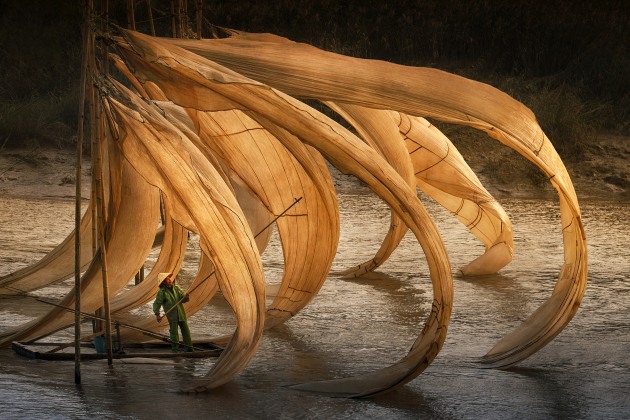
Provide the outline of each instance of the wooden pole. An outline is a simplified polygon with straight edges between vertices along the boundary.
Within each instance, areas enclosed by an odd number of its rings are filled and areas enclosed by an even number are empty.
[[[92,140],[95,166],[94,167],[96,194],[97,220],[99,244],[99,248],[101,253],[101,260],[103,291],[103,316],[105,320],[106,341],[107,345],[108,363],[111,367],[113,363],[113,359],[111,335],[111,316],[109,298],[107,263],[106,236],[106,206],[104,194],[102,151],[104,147],[104,134],[103,123],[101,115],[102,111],[98,101],[95,100],[95,89],[91,89],[92,94],[90,97],[92,113]],[[94,56],[92,56],[92,68],[96,70],[96,61]]]
[[[92,256],[95,257],[99,244],[98,217],[97,190],[96,178],[97,174],[98,163],[96,159],[97,155],[94,151],[97,146],[93,135],[91,144],[92,154],[91,153],[92,171],[92,188],[91,193],[92,215]],[[102,24],[102,29],[105,34],[109,31],[108,25],[109,19],[109,0],[102,0],[102,11],[104,18]],[[109,61],[107,58],[109,47],[104,44],[103,51],[102,70],[106,76],[109,72],[108,65]],[[93,318],[92,328],[93,326],[93,332],[101,331],[105,328],[102,321]],[[95,310],[95,315],[103,315],[103,308],[99,308]],[[92,125],[96,127],[94,120]]]
[[[165,211],[163,195],[160,192],[160,217],[162,226],[166,225],[165,224]]]
[[[137,273],[135,275],[135,285],[137,285],[144,281],[145,275],[145,271],[144,264]]]
[[[135,21],[134,4],[134,0],[129,0],[128,5],[128,27],[129,29],[136,30]]]
[[[102,0],[103,16],[102,29],[104,33],[109,34],[109,0]],[[102,60],[104,73],[107,75],[109,74],[109,62],[108,55],[109,47],[106,42],[103,48],[104,48],[103,61]]]
[[[202,18],[203,0],[197,0],[196,3],[196,15],[197,33],[197,37],[198,39],[202,39]]]
[[[177,3],[177,9],[176,14],[177,12],[178,32],[178,38],[184,38],[184,28],[183,21],[182,4],[182,0],[178,0]]]
[[[172,36],[173,38],[177,38],[176,20],[175,11],[174,0],[171,0],[171,18]]]
[[[91,0],[86,4],[84,0],[82,1],[83,15],[83,23],[82,34],[83,38],[80,95],[78,114],[77,162],[76,163],[75,186],[76,186],[75,195],[75,307],[74,331],[75,335],[75,373],[74,378],[75,384],[81,384],[81,374],[80,367],[81,355],[80,350],[81,328],[80,310],[81,308],[81,247],[80,230],[81,216],[82,154],[84,135],[84,126],[87,72],[89,59],[88,54],[90,32],[89,29],[89,21],[91,18]]]
[[[147,0],[148,9],[148,13],[149,21],[150,25],[151,35],[154,36],[156,35],[155,30],[154,22],[153,18],[152,9],[151,0]]]
[[[96,208],[96,191],[95,186],[93,168],[94,170],[94,161],[93,157],[94,155],[92,151],[92,176],[91,195],[90,199],[91,205],[92,229],[91,228],[92,236],[92,257],[96,256],[97,242],[97,225],[96,221],[97,217]]]
[[[106,237],[105,232],[105,216],[106,208],[104,198],[104,189],[102,177],[103,172],[102,168],[103,164],[102,161],[103,133],[100,115],[101,110],[96,101],[92,101],[95,105],[95,125],[99,128],[94,135],[96,160],[97,164],[96,169],[97,204],[99,236],[99,246],[101,253],[102,280],[103,286],[103,313],[105,320],[105,326],[108,360],[109,365],[113,364],[112,342],[111,331],[111,315],[109,297],[107,262]]]

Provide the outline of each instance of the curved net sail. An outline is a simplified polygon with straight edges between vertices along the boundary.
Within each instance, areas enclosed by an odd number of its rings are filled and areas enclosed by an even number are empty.
[[[477,128],[526,157],[547,176],[559,194],[565,262],[551,296],[522,325],[499,341],[482,359],[487,366],[508,367],[530,356],[558,335],[577,311],[585,290],[587,271],[586,241],[576,194],[563,163],[529,109],[506,94],[490,86],[438,70],[346,57],[269,34],[251,34],[233,31],[230,38],[206,40],[161,39],[122,29],[110,58],[130,87],[112,78],[95,76],[104,112],[103,129],[107,134],[108,226],[106,241],[114,317],[155,332],[162,328],[153,317],[145,318],[131,312],[150,301],[158,288],[154,276],[161,271],[178,272],[185,252],[188,232],[198,233],[201,256],[198,272],[191,286],[196,290],[184,307],[190,316],[204,307],[220,289],[232,309],[237,325],[232,335],[217,338],[226,348],[200,384],[187,390],[202,392],[227,383],[250,363],[265,329],[287,321],[314,299],[328,275],[339,244],[340,221],[337,199],[327,162],[362,181],[391,208],[390,228],[374,258],[347,269],[342,275],[358,277],[383,265],[408,231],[414,235],[426,259],[433,290],[432,308],[409,351],[392,365],[359,376],[300,384],[294,388],[352,397],[372,396],[395,389],[421,374],[438,354],[445,340],[453,304],[453,280],[448,255],[437,229],[418,196],[417,187],[449,211],[485,246],[485,252],[458,270],[463,276],[495,273],[511,261],[514,252],[511,222],[500,204],[486,190],[454,145],[427,118]],[[41,262],[0,280],[0,286],[14,284],[32,290],[71,274],[70,244],[63,244]],[[38,319],[0,334],[0,345],[42,337],[72,323],[71,314],[58,307]],[[260,256],[269,240],[273,222],[282,245],[284,272],[276,298],[267,306],[264,273]],[[82,276],[81,297],[84,312],[98,309],[104,299],[98,276],[102,264],[98,251]],[[128,282],[147,259],[159,227],[161,200],[163,204],[163,238],[158,258],[148,280],[130,288]],[[305,103],[304,99],[321,101],[352,127],[354,132]],[[72,290],[59,304],[69,307],[75,301]],[[138,332],[127,331],[125,338],[141,339]]]

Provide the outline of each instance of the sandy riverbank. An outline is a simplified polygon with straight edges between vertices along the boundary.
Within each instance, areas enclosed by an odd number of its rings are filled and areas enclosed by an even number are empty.
[[[75,180],[76,156],[74,150],[38,149],[5,149],[0,152],[0,194],[13,196],[70,199],[75,196]],[[454,140],[462,154],[490,192],[498,198],[511,196],[526,197],[555,194],[551,185],[540,171],[532,164],[512,150],[496,142],[472,138],[461,141]],[[579,198],[595,198],[619,200],[630,200],[630,138],[618,136],[602,135],[587,146],[583,158],[579,162],[565,161]],[[88,197],[90,190],[90,158],[86,155],[83,166],[83,196]]]

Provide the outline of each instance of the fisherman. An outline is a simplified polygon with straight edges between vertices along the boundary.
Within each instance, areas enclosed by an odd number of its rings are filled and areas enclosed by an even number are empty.
[[[178,329],[181,329],[183,340],[186,346],[186,351],[192,351],[192,340],[183,303],[189,301],[189,295],[175,284],[175,280],[172,273],[159,273],[158,276],[159,289],[153,304],[153,310],[157,321],[160,322],[164,316],[160,314],[160,307],[163,307],[164,311],[169,323],[170,338],[173,352],[179,351],[179,338]]]

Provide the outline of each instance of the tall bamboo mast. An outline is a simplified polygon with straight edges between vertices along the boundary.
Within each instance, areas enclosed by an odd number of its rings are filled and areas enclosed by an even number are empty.
[[[134,30],[136,30],[135,20],[134,1],[135,0],[129,0],[128,3],[128,28]]]
[[[107,261],[106,238],[105,232],[106,216],[105,218],[106,207],[104,197],[102,149],[104,145],[103,134],[100,115],[101,110],[98,102],[94,100],[94,93],[91,98],[93,113],[92,122],[93,120],[93,147],[96,165],[95,170],[96,201],[98,215],[99,245],[101,255],[101,259],[103,291],[103,313],[105,320],[105,334],[108,359],[108,364],[112,365],[113,361],[111,328],[111,316],[109,296]]]
[[[182,0],[177,0],[177,11],[178,33],[178,38],[184,38],[184,26],[183,9]]]
[[[196,3],[196,17],[197,33],[197,37],[198,39],[202,39],[202,18],[203,0],[197,0]]]
[[[155,27],[153,17],[152,9],[151,0],[147,0],[148,13],[149,21],[150,25],[151,35],[154,36],[156,35],[155,31]]]
[[[175,9],[174,0],[171,0],[170,4],[171,14],[171,22],[172,36],[173,38],[177,38],[177,31]]]
[[[107,214],[103,182],[103,170],[102,153],[105,143],[104,138],[104,131],[102,127],[101,109],[98,101],[95,100],[95,89],[92,88],[90,98],[91,109],[93,165],[93,184],[96,191],[96,199],[95,206],[97,210],[97,217],[95,221],[98,228],[98,237],[99,247],[101,254],[101,260],[103,292],[103,301],[102,314],[105,320],[105,332],[106,346],[108,358],[108,366],[113,364],[111,321],[111,313],[110,308],[107,263],[106,234]],[[92,53],[90,62],[91,68],[94,75],[98,71],[95,54]],[[103,50],[103,62],[107,62],[107,49]],[[136,25],[133,21],[133,11],[128,11],[131,20],[130,24]],[[133,1],[129,1],[130,9],[133,8]],[[107,1],[104,7],[108,7]]]
[[[96,250],[98,246],[97,217],[98,217],[96,202],[96,195],[95,174],[94,172],[96,167],[95,156],[93,152],[91,153],[92,165],[92,185],[91,192],[92,214],[92,257],[96,256]],[[102,0],[101,5],[101,10],[103,18],[102,23],[102,28],[103,32],[108,32],[109,12],[109,0]],[[108,47],[105,43],[104,48],[104,54],[105,58],[102,63],[104,73],[108,75],[109,69],[109,62],[107,59]],[[94,331],[101,329],[100,326],[94,326]]]
[[[83,10],[82,37],[83,44],[82,49],[82,60],[80,82],[80,96],[78,116],[77,155],[75,181],[75,265],[75,317],[74,321],[75,331],[75,374],[74,376],[75,384],[81,384],[81,378],[80,363],[81,359],[80,347],[81,337],[81,319],[80,315],[81,305],[81,247],[80,226],[81,222],[82,158],[82,154],[84,135],[84,126],[87,72],[89,57],[88,58],[91,33],[89,29],[89,23],[92,17],[92,1],[90,0],[88,4],[83,0],[81,4]]]

